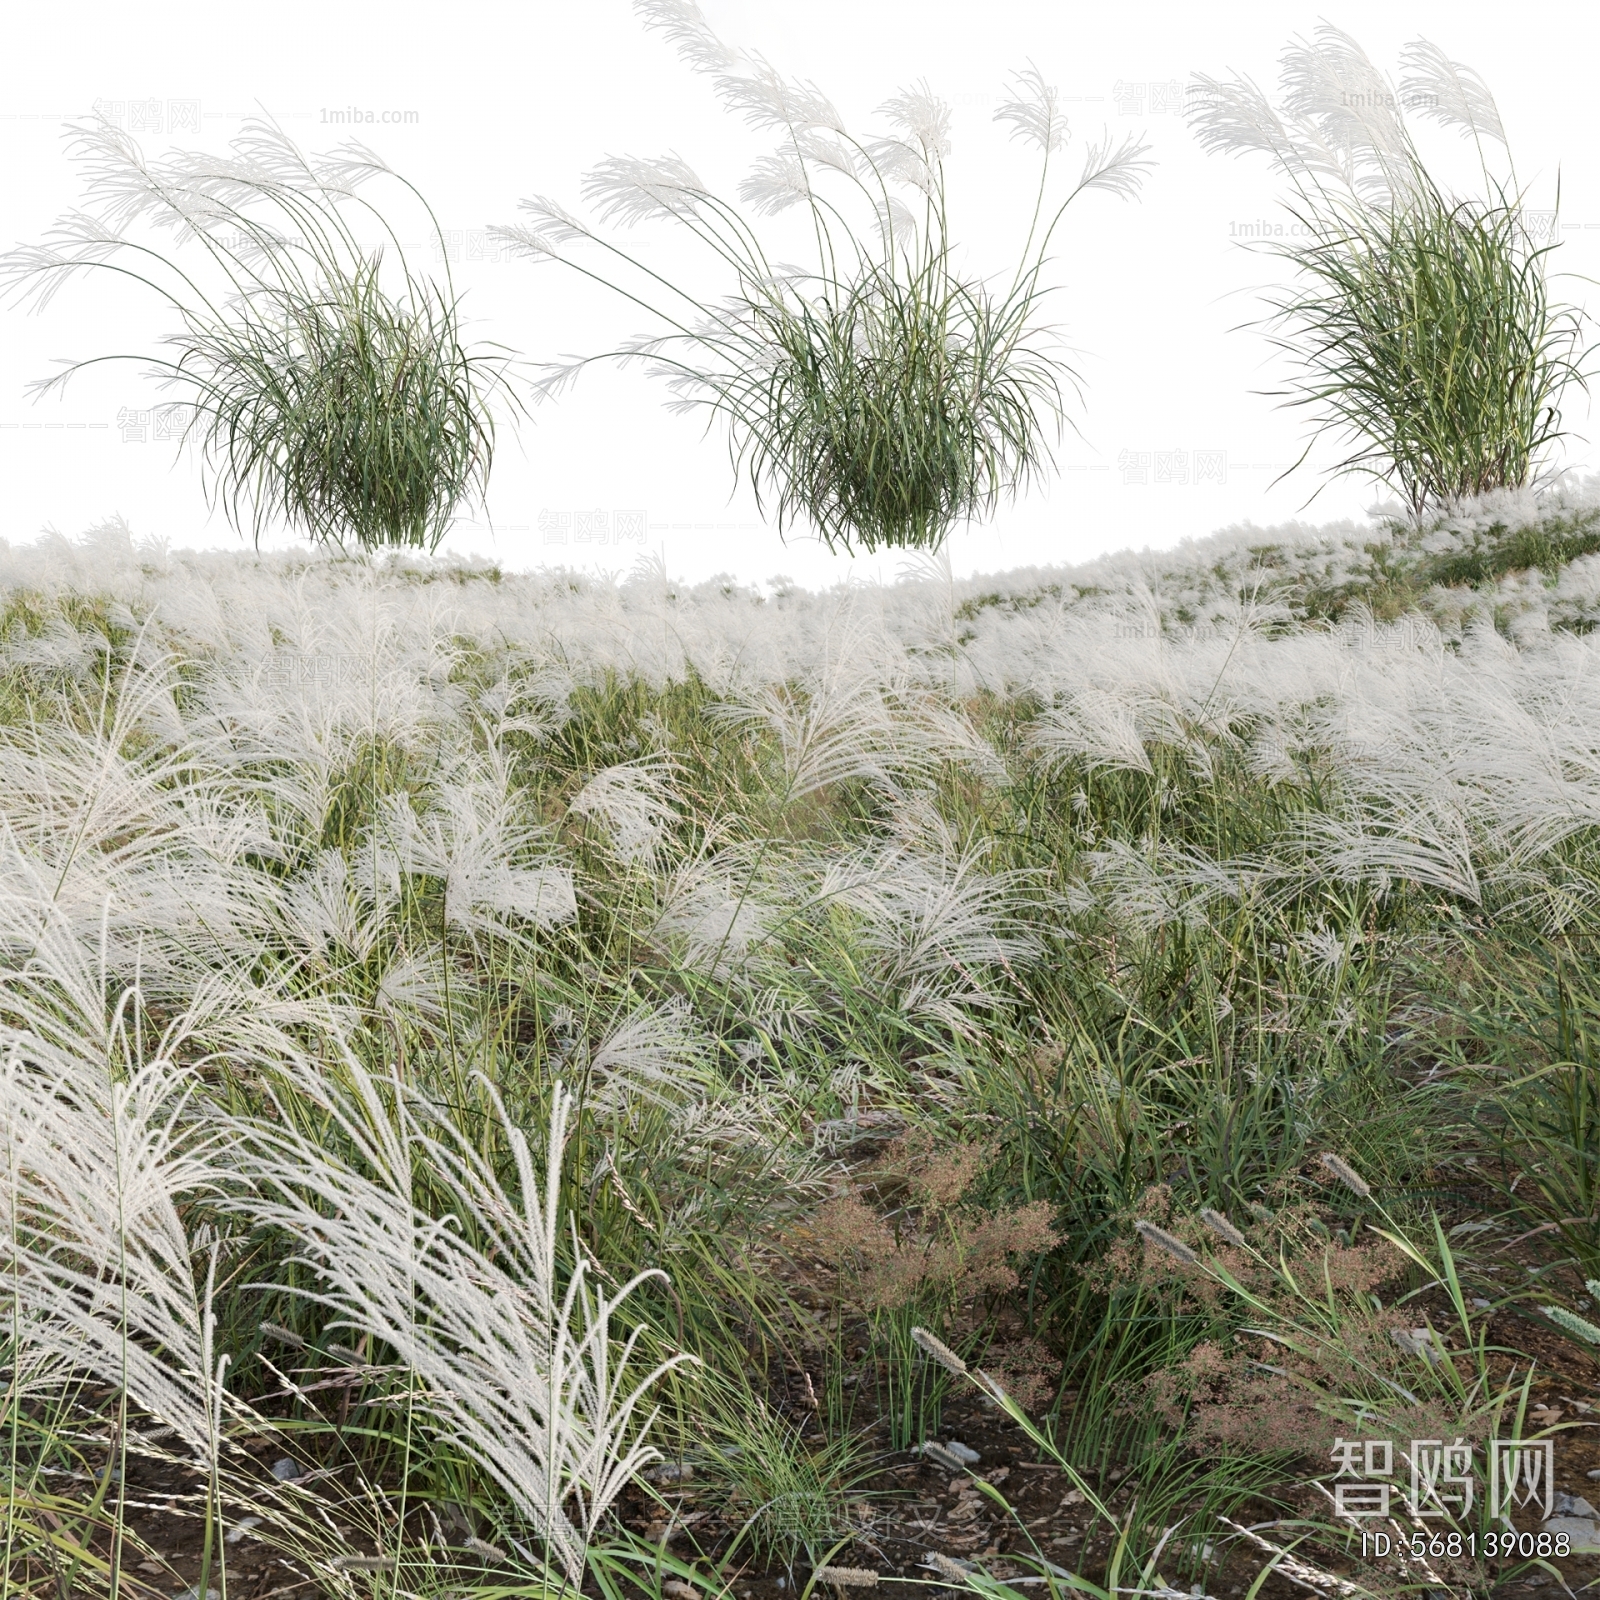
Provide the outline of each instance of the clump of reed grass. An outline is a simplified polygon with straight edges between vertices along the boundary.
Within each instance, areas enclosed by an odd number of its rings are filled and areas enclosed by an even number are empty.
[[[1195,79],[1191,115],[1203,146],[1223,153],[1263,153],[1289,181],[1296,243],[1267,247],[1294,271],[1296,283],[1272,298],[1272,341],[1291,363],[1284,403],[1309,413],[1310,438],[1301,460],[1322,440],[1349,448],[1331,471],[1367,474],[1400,493],[1414,516],[1485,492],[1529,484],[1561,431],[1561,400],[1571,384],[1586,387],[1583,313],[1552,298],[1547,260],[1555,244],[1541,242],[1531,227],[1494,98],[1479,76],[1421,38],[1405,47],[1398,90],[1348,36],[1325,23],[1311,42],[1295,41],[1284,54],[1281,111],[1248,79]],[[1406,119],[1410,110],[1472,139],[1480,163],[1481,192],[1456,195],[1435,179]],[[1487,153],[1493,144],[1505,151],[1504,169],[1496,171]]]
[[[293,1107],[318,1106],[327,1123],[308,1137],[285,1115],[281,1131],[247,1123],[237,1130],[251,1152],[242,1163],[255,1188],[240,1211],[283,1232],[310,1272],[297,1297],[332,1313],[331,1329],[348,1329],[391,1350],[418,1382],[407,1399],[427,1426],[478,1467],[545,1547],[550,1565],[576,1584],[584,1575],[588,1546],[626,1482],[660,1454],[647,1440],[656,1413],[644,1409],[658,1380],[694,1358],[679,1350],[661,1356],[641,1376],[633,1366],[643,1327],[615,1343],[612,1319],[640,1285],[666,1277],[658,1268],[638,1272],[607,1294],[591,1287],[590,1264],[573,1231],[571,1268],[561,1262],[561,1164],[573,1102],[559,1083],[553,1091],[543,1174],[538,1174],[527,1139],[489,1089],[490,1113],[510,1153],[513,1185],[435,1108],[347,1062],[344,1087],[325,1084],[320,1069],[285,1071],[282,1092]],[[417,1170],[427,1170],[441,1191],[437,1217],[416,1205]],[[328,1152],[330,1131],[349,1145],[348,1159]]]
[[[235,527],[260,536],[277,518],[334,547],[435,549],[463,503],[484,498],[494,450],[493,400],[504,392],[504,358],[496,347],[467,347],[455,289],[417,276],[389,222],[359,190],[372,179],[389,177],[422,205],[436,239],[438,224],[418,193],[369,149],[353,142],[321,157],[309,157],[270,122],[249,121],[225,158],[184,151],[150,162],[132,139],[103,120],[71,127],[73,152],[89,167],[88,208],[64,216],[44,244],[12,250],[0,264],[0,275],[41,307],[78,272],[100,270],[131,278],[162,296],[179,320],[152,370],[193,409],[183,437],[198,446],[209,498]],[[129,235],[140,220],[191,249],[180,253]],[[115,355],[77,362],[35,387],[41,394],[98,361],[147,358]],[[365,213],[379,240],[367,244],[348,212]]]
[[[764,1396],[751,1390],[746,1376],[705,1374],[697,1387],[697,1414],[715,1442],[701,1472],[716,1492],[727,1496],[727,1505],[742,1507],[741,1525],[724,1560],[744,1547],[791,1568],[797,1559],[825,1563],[855,1529],[855,1503],[862,1481],[871,1473],[864,1440],[858,1433],[843,1432],[818,1438],[774,1413]]]
[[[696,8],[670,0],[640,0],[646,26],[665,32],[753,126],[778,132],[782,143],[740,186],[739,197],[760,217],[801,209],[815,260],[805,268],[777,264],[746,210],[713,192],[681,158],[608,158],[585,181],[602,221],[670,220],[688,231],[732,278],[730,292],[718,301],[666,278],[548,198],[523,202],[533,224],[496,230],[514,248],[533,258],[558,260],[649,310],[667,331],[550,370],[539,392],[552,394],[592,360],[644,360],[675,394],[674,410],[704,409],[728,426],[731,462],[783,529],[808,522],[831,549],[937,548],[955,523],[985,516],[1048,466],[1064,414],[1064,388],[1078,382],[1041,323],[1048,249],[1067,206],[1090,189],[1132,196],[1148,163],[1137,140],[1090,145],[1077,183],[1058,204],[1047,201],[1052,156],[1068,141],[1057,92],[1032,68],[996,117],[1042,153],[1040,177],[1027,237],[1008,285],[997,291],[955,265],[945,186],[950,110],[922,84],[904,90],[881,108],[894,131],[882,139],[858,140],[816,88],[782,79],[766,62],[732,52],[713,35]],[[611,265],[589,267],[569,246],[598,244]]]

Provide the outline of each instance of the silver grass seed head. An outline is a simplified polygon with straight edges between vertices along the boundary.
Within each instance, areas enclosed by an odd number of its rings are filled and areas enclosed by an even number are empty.
[[[926,1354],[952,1373],[964,1377],[969,1371],[967,1364],[941,1340],[924,1328],[914,1327],[910,1333],[914,1343]]]
[[[944,156],[950,153],[949,135],[951,118],[951,107],[931,91],[926,82],[922,81],[906,87],[878,108],[879,114],[886,116],[892,124],[911,137],[931,155]]]
[[[1047,82],[1038,68],[1030,66],[1027,70],[1013,74],[1016,93],[996,110],[993,121],[1010,124],[1012,138],[1034,144],[1047,155],[1061,149],[1070,140],[1070,131],[1062,112],[1059,91]]]
[[[873,1569],[827,1566],[815,1568],[814,1576],[817,1581],[824,1582],[840,1588],[877,1587],[881,1575]]]
[[[1146,1241],[1153,1244],[1178,1261],[1190,1265],[1199,1265],[1200,1259],[1196,1253],[1174,1235],[1149,1221],[1141,1219],[1134,1224],[1136,1229]]]
[[[1506,138],[1494,97],[1479,74],[1461,63],[1450,60],[1439,47],[1420,37],[1406,44],[1400,58],[1404,75],[1400,85],[1402,104],[1441,124],[1475,136],[1491,138],[1505,145]]]
[[[738,188],[738,196],[762,215],[775,215],[810,198],[811,190],[801,158],[791,148],[784,148],[758,160]]]
[[[1241,1231],[1222,1213],[1211,1208],[1203,1208],[1200,1213],[1201,1218],[1211,1230],[1228,1243],[1237,1247],[1247,1248],[1247,1240]]]
[[[1371,1188],[1355,1169],[1334,1152],[1323,1152],[1319,1157],[1320,1164],[1336,1179],[1361,1198],[1370,1198]]]
[[[703,182],[681,157],[671,154],[657,158],[608,157],[587,173],[581,186],[584,199],[596,206],[601,219],[631,226],[640,222],[665,217],[685,218],[694,215],[706,192]]]
[[[1129,200],[1137,197],[1147,171],[1156,164],[1146,155],[1152,147],[1135,135],[1129,135],[1113,147],[1113,136],[1106,132],[1100,140],[1087,146],[1079,187],[1084,190],[1098,189]]]

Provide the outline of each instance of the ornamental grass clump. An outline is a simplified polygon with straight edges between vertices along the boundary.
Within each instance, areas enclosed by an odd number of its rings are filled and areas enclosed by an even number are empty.
[[[1311,417],[1306,453],[1324,439],[1347,450],[1332,472],[1367,474],[1400,494],[1415,517],[1491,491],[1533,482],[1550,447],[1563,437],[1561,403],[1569,384],[1586,385],[1583,312],[1552,297],[1547,261],[1552,248],[1528,212],[1493,96],[1478,75],[1421,38],[1405,47],[1398,90],[1345,33],[1324,24],[1311,42],[1296,41],[1283,56],[1281,108],[1248,79],[1195,78],[1190,117],[1204,148],[1228,154],[1261,152],[1288,181],[1292,243],[1266,247],[1292,268],[1295,282],[1271,296],[1270,340],[1290,360],[1284,402]],[[1414,139],[1408,112],[1454,130],[1472,142],[1478,170],[1474,193],[1458,193],[1436,178]]]
[[[446,267],[442,286],[415,274],[392,227],[359,189],[387,176],[420,204],[444,255],[436,221],[420,195],[369,149],[353,142],[323,156],[309,157],[269,122],[250,121],[224,157],[183,151],[149,162],[134,141],[105,121],[72,127],[73,147],[88,169],[87,208],[64,216],[43,244],[15,249],[0,261],[2,278],[40,308],[79,270],[99,269],[135,280],[159,294],[180,319],[153,371],[183,398],[184,437],[199,447],[210,502],[257,539],[277,518],[334,547],[435,549],[463,503],[483,500],[495,445],[491,401],[504,390],[504,359],[496,347],[465,347],[459,305]],[[33,387],[46,393],[86,366],[135,356],[111,355],[74,363]],[[137,223],[187,249],[167,249],[129,234]],[[369,245],[354,226],[359,219],[380,242]]]
[[[731,278],[731,292],[716,300],[658,272],[549,198],[524,201],[532,222],[494,231],[530,258],[558,260],[652,313],[665,331],[550,369],[538,392],[551,395],[593,360],[641,360],[673,390],[675,411],[705,410],[728,426],[731,463],[783,529],[808,522],[831,549],[937,548],[955,523],[987,515],[1047,466],[1064,416],[1063,388],[1078,381],[1040,323],[1049,247],[1067,206],[1088,189],[1133,196],[1149,163],[1136,139],[1090,145],[1077,184],[1058,202],[1049,199],[1053,157],[1070,139],[1056,92],[1031,68],[995,117],[1042,154],[1040,178],[1026,240],[1010,280],[998,289],[957,266],[950,232],[945,171],[951,110],[922,84],[904,90],[880,108],[893,129],[886,137],[858,140],[815,86],[783,79],[766,61],[728,49],[685,0],[641,0],[638,9],[753,127],[778,133],[779,149],[758,162],[737,192],[749,211],[713,192],[680,157],[607,159],[590,173],[583,188],[602,222],[672,221],[692,235]],[[798,267],[774,259],[753,220],[792,211],[805,221],[782,248],[808,250],[812,264]],[[586,244],[605,251],[605,264],[589,265],[572,248]]]

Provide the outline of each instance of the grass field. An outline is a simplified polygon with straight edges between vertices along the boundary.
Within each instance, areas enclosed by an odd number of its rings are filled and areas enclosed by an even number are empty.
[[[430,560],[167,554],[114,527],[0,554],[4,996],[6,1553],[12,1594],[551,1594],[754,1595],[926,1583],[984,1593],[1483,1593],[1597,1575],[1536,1535],[1552,1509],[1581,1546],[1595,1520],[1571,1499],[1492,1514],[1488,1440],[1553,1441],[1556,1491],[1591,1499],[1600,1249],[1600,703],[1600,502],[1577,490],[1495,498],[1432,524],[1234,530],[1172,551],[960,582],[929,561],[891,587],[810,592],[679,585],[645,565],[622,582]],[[1336,1516],[1339,1462],[1392,1494],[1393,1522]]]

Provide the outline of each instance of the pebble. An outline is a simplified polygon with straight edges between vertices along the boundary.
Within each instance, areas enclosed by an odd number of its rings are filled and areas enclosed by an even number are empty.
[[[1600,1480],[1600,1469],[1595,1469],[1587,1472],[1586,1476],[1591,1480]]]
[[[1422,1357],[1431,1364],[1437,1364],[1441,1358],[1429,1329],[1424,1327],[1412,1329],[1391,1328],[1391,1337],[1396,1344],[1410,1353]]]
[[[179,1591],[173,1596],[173,1600],[201,1600],[199,1588],[196,1583]],[[220,1600],[220,1591],[215,1588],[208,1587],[205,1592],[204,1600]]]
[[[273,1461],[270,1469],[273,1477],[279,1481],[292,1482],[303,1476],[299,1464],[286,1456]]]
[[[959,1441],[953,1439],[946,1442],[944,1447],[947,1451],[965,1464],[970,1465],[976,1464],[982,1459],[979,1452]]]
[[[1600,1554],[1600,1523],[1588,1516],[1555,1516],[1545,1521],[1542,1526],[1544,1531],[1554,1535],[1568,1535],[1570,1542],[1571,1554]]]
[[[253,1515],[248,1515],[239,1519],[225,1536],[225,1542],[230,1545],[237,1544],[241,1542],[247,1530],[261,1525],[263,1518]]]

